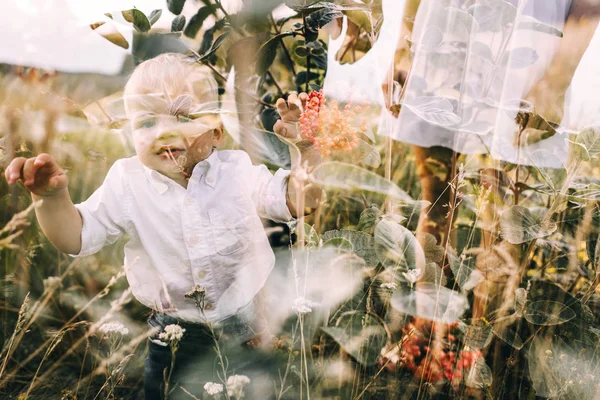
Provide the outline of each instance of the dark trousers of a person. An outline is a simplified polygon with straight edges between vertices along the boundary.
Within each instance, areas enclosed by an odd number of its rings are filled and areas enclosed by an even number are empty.
[[[246,342],[254,338],[256,334],[247,322],[234,317],[223,323],[220,328],[211,330],[207,324],[189,323],[154,311],[148,319],[149,327],[158,327],[162,331],[166,325],[177,324],[186,330],[176,350],[172,373],[171,371],[172,351],[171,347],[158,344],[158,333],[148,340],[148,355],[145,361],[144,378],[145,400],[161,400],[165,398],[165,383],[170,375],[168,391],[170,400],[191,398],[183,389],[199,398],[203,398],[204,386],[207,382],[221,383],[219,376],[223,370],[215,348],[215,335],[218,340],[228,374],[242,374],[263,379],[268,375],[271,367],[271,357],[248,346]],[[260,394],[252,395],[253,388],[248,387],[247,399],[259,398],[263,400],[271,397],[258,388]]]
[[[148,324],[152,327],[159,327],[160,333],[168,324],[177,324],[186,330],[178,345],[172,371],[171,367],[173,352],[169,343],[165,346],[158,344],[158,333],[148,340],[148,355],[145,361],[144,380],[145,400],[160,400],[165,398],[165,383],[170,376],[168,391],[174,393],[168,398],[176,398],[178,393],[184,393],[179,386],[183,387],[191,393],[198,393],[199,387],[185,387],[196,382],[193,386],[212,380],[206,374],[207,367],[203,364],[212,364],[215,356],[214,347],[215,343],[208,326],[202,324],[186,323],[159,313],[153,313],[148,320]]]

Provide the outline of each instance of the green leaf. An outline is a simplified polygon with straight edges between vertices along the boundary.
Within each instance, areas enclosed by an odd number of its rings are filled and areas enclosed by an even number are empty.
[[[397,279],[401,279],[402,273],[412,269],[418,269],[423,270],[426,264],[423,250],[414,235],[408,229],[401,225],[390,216],[385,215],[377,224],[375,228],[374,235],[375,251],[378,259]]]
[[[361,320],[364,320],[364,314],[358,314],[354,319],[358,320],[352,324],[346,324],[342,327],[334,326],[328,326],[320,328],[328,335],[348,354],[357,362],[362,365],[367,366],[375,365],[381,354],[381,349],[386,345],[387,339],[385,328],[380,324],[373,323],[362,326]],[[373,321],[373,317],[368,319]]]
[[[413,202],[409,195],[392,182],[383,178],[375,173],[355,165],[345,163],[335,162],[325,162],[317,166],[310,175],[309,178],[312,183],[332,189],[340,189],[350,191],[367,191],[385,195],[407,202]]]
[[[273,63],[275,59],[280,41],[279,37],[269,39],[264,45],[262,45],[259,49],[256,55],[256,71],[257,75],[261,76],[265,75]]]
[[[476,321],[469,325],[462,324],[458,326],[463,332],[464,336],[463,341],[464,345],[476,350],[482,349],[486,347],[490,344],[493,337],[492,329],[492,325],[486,323],[482,321]]]
[[[528,302],[523,313],[525,319],[529,322],[535,325],[550,326],[562,324],[571,320],[576,317],[575,312],[565,305],[558,302],[546,300]]]
[[[295,11],[305,15],[311,14],[324,9],[336,11],[353,10],[370,10],[366,5],[361,5],[360,3],[350,2],[346,4],[337,4],[330,1],[300,0],[285,0],[286,5]]]
[[[456,7],[451,7],[451,6],[444,9],[440,9],[435,13],[431,22],[431,26],[436,26],[444,32],[457,37],[460,41],[467,41],[473,29],[478,29],[478,24],[471,14]]]
[[[482,4],[477,4],[470,7],[468,11],[475,19],[479,23],[479,32],[498,32],[508,25],[513,23],[516,17],[517,11],[515,6],[508,2],[500,0],[495,0],[495,1]]]
[[[539,55],[535,49],[527,47],[519,47],[515,48],[509,52],[506,52],[503,58],[502,64],[506,65],[510,68],[515,69],[521,69],[526,68],[532,65],[539,59]]]
[[[334,9],[325,9],[318,11],[311,14],[306,18],[306,24],[316,30],[320,29],[337,18],[341,18],[343,14],[339,11]],[[300,23],[300,28],[302,25]]]
[[[551,164],[562,165],[562,163],[554,154],[542,149],[538,149],[528,154],[528,157],[531,163],[535,166],[536,170],[535,172],[539,174],[547,185],[555,192],[560,190],[567,176],[567,171],[563,168],[549,168],[542,166],[551,160],[555,161]]]
[[[419,235],[419,241],[423,249],[426,261],[428,262],[441,263],[443,259],[444,253],[445,251],[443,247],[437,244],[437,240],[435,236],[426,232]]]
[[[556,130],[543,130],[532,128],[526,128],[521,134],[522,139],[521,140],[521,146],[532,145],[552,137],[556,134]]]
[[[524,342],[508,322],[500,322],[492,325],[492,331],[494,335],[517,350],[519,350],[524,346]]]
[[[334,239],[338,239],[340,238],[345,240],[351,244],[352,250],[355,254],[364,259],[366,264],[370,266],[374,266],[377,265],[378,260],[374,250],[373,237],[370,235],[364,232],[348,230],[334,230],[323,233],[320,238],[324,243]]]
[[[300,57],[307,57],[309,53],[308,49],[304,46],[297,46],[295,50],[295,54]]]
[[[351,252],[353,251],[353,247],[352,243],[345,239],[341,237],[336,237],[338,238],[334,238],[330,239],[323,243],[323,247],[332,247],[339,251],[346,251]]]
[[[380,209],[376,205],[372,205],[363,210],[360,215],[359,222],[357,228],[360,231],[367,231],[371,232],[374,228],[376,224],[379,220],[381,213]]]
[[[524,288],[518,288],[515,292],[515,312],[517,316],[522,316],[525,311],[525,306],[527,302],[528,291]]]
[[[151,26],[155,24],[160,18],[162,14],[162,10],[160,9],[156,9],[151,12],[148,18],[149,22]]]
[[[290,156],[290,147],[279,138],[281,137],[272,132],[258,129],[251,129],[253,130],[242,132],[247,139],[244,143],[244,150],[251,154],[252,154],[264,163],[272,164],[280,168],[290,168],[291,161]]]
[[[206,30],[202,36],[202,39],[200,47],[198,51],[201,55],[202,54],[206,53],[211,47],[214,39],[214,35],[217,31],[221,30],[225,27],[226,19],[222,19],[217,21],[214,26]]]
[[[173,19],[171,26],[171,31],[174,32],[178,32],[183,31],[186,22],[186,18],[184,15],[180,15]]]
[[[446,286],[447,282],[447,279],[444,272],[438,264],[434,262],[430,262],[425,265],[423,272],[419,278],[419,282],[428,282],[434,284],[438,286]]]
[[[559,37],[563,38],[563,32],[551,25],[542,22],[530,16],[526,16],[522,15],[520,18],[521,20],[517,23],[516,30],[529,30],[548,34]]]
[[[459,257],[455,255],[454,250],[450,250],[447,254],[448,262],[457,284],[463,291],[469,291],[479,284],[484,278],[482,274],[475,267],[475,258],[463,256]]]
[[[425,31],[421,38],[416,47],[417,50],[425,52],[429,52],[434,50],[439,47],[442,43],[444,38],[444,34],[440,28],[436,26],[429,26]]]
[[[129,10],[122,11],[122,14],[125,20],[133,24],[134,28],[140,32],[147,32],[151,29],[151,25],[146,15],[139,10],[134,8]]]
[[[429,283],[419,283],[413,289],[401,288],[393,293],[389,304],[395,309],[405,314],[425,319],[447,324],[451,324],[458,321],[468,308],[468,302],[466,298],[459,293],[451,290],[444,287]]]
[[[167,0],[167,6],[170,12],[176,15],[180,15],[182,11],[186,0]]]
[[[572,182],[571,187],[572,192],[569,197],[575,199],[589,201],[600,201],[600,181],[592,178],[583,179],[576,179]]]
[[[482,42],[478,41],[475,42],[471,44],[471,52],[485,60],[491,61],[492,63],[494,58],[492,49],[486,44]]]
[[[294,77],[294,83],[297,85],[301,85],[307,82],[307,72],[305,71],[299,71]],[[319,74],[311,71],[310,74],[310,80],[318,79],[319,75]]]
[[[579,154],[584,161],[590,161],[596,158],[600,153],[600,126],[591,126],[583,129],[577,136],[575,142],[571,142],[578,146]]]
[[[229,32],[225,32],[219,36],[212,45],[210,49],[205,53],[202,55],[198,61],[201,62],[207,59],[213,54],[214,54],[227,38],[229,36]]]
[[[370,11],[356,10],[350,10],[348,11],[344,11],[344,13],[348,18],[351,21],[360,28],[370,34],[373,30],[373,26],[371,18]]]
[[[372,168],[378,168],[381,164],[381,156],[378,150],[372,145],[361,139],[359,139],[359,143],[357,149],[359,153],[361,158],[360,162],[365,165]]]
[[[425,96],[412,99],[402,104],[403,106],[411,110],[415,115],[432,124],[443,127],[449,127],[458,124],[461,120],[459,116],[454,113],[452,104],[447,98],[432,96]]]
[[[304,223],[304,230],[305,228],[304,239],[305,241],[308,246],[316,247],[319,244],[320,238],[314,227],[314,226]]]
[[[528,242],[534,239],[547,237],[556,231],[557,227],[555,222],[544,217],[548,209],[537,209],[533,211],[523,206],[512,206],[501,215],[501,236],[514,245]]]
[[[109,32],[105,34],[101,35],[103,37],[112,43],[116,45],[125,49],[129,49],[129,44],[123,35],[119,32],[115,30],[116,31]]]
[[[484,357],[479,357],[475,362],[469,369],[466,375],[465,383],[467,387],[476,388],[488,388],[492,386],[493,380],[493,374],[490,367],[486,363]]]
[[[184,35],[191,38],[195,38],[198,32],[201,28],[206,19],[215,11],[212,5],[208,5],[200,8],[194,16],[190,20],[187,26],[184,31]]]
[[[325,49],[321,47],[313,49],[311,49],[311,55],[318,56],[326,55],[325,54]]]
[[[274,36],[268,40],[261,46],[257,52],[256,57],[256,70],[258,75],[261,76],[265,74],[271,66],[275,59],[278,47],[281,42],[282,44],[282,39],[289,36],[294,36],[296,32],[288,31],[289,32],[284,32]]]

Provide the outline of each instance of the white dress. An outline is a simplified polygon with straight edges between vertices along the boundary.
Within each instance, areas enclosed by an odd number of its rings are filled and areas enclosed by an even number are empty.
[[[600,65],[600,25],[596,31],[577,68],[569,88],[565,97],[565,107],[562,125],[567,129],[574,132],[578,132],[588,126],[600,123],[600,98],[598,94],[600,91],[600,74],[598,74],[598,69]]]
[[[465,154],[488,153],[497,159],[529,165],[533,164],[546,167],[560,167],[566,162],[568,147],[561,132],[538,142],[528,138],[518,141],[515,119],[520,101],[544,74],[555,55],[571,0],[423,0],[417,13],[412,40],[412,68],[403,100],[403,105],[399,118],[394,118],[384,107],[384,94],[381,86],[385,82],[400,37],[405,1],[383,0],[384,21],[379,36],[370,51],[355,63],[342,65],[334,57],[341,46],[346,32],[347,22],[344,16],[342,34],[337,40],[330,38],[328,68],[324,84],[325,96],[342,101],[365,102],[382,110],[377,122],[379,135],[391,137],[396,140],[425,147],[443,146]]]
[[[524,138],[517,139],[518,128],[515,118],[520,101],[543,75],[551,62],[560,41],[560,33],[569,9],[570,0],[527,1],[523,0],[424,0],[421,4],[416,18],[413,37],[414,49],[412,69],[399,118],[391,124],[392,128],[379,132],[397,140],[425,147],[443,146],[465,154],[489,153],[493,158],[515,163],[557,168],[566,163],[568,149],[564,135],[559,133],[549,138],[526,145]]]

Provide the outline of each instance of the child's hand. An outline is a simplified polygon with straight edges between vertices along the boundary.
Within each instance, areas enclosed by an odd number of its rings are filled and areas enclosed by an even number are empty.
[[[41,196],[51,196],[56,194],[68,186],[68,179],[65,173],[51,156],[47,154],[41,154],[36,157],[28,158],[20,157],[13,159],[5,171],[5,177],[9,185],[15,184],[18,180],[22,180],[26,188],[36,195]]]
[[[297,95],[293,93],[288,96],[288,100],[287,102],[282,98],[278,99],[276,103],[277,110],[281,117],[281,119],[276,122],[273,128],[275,133],[285,138],[295,141],[299,140],[298,124],[301,114],[309,97],[306,93],[301,93]]]

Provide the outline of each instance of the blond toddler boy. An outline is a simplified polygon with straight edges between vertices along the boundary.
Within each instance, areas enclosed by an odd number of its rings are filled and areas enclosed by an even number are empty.
[[[291,172],[280,169],[273,176],[264,165],[253,165],[248,155],[240,150],[216,150],[224,134],[219,115],[217,85],[209,70],[188,57],[180,54],[164,54],[141,64],[135,69],[124,90],[125,109],[131,125],[136,156],[119,160],[111,167],[102,185],[84,203],[73,205],[69,194],[67,175],[49,154],[43,154],[30,158],[15,158],[6,169],[5,176],[10,185],[22,180],[34,200],[43,200],[35,211],[41,229],[56,248],[75,257],[90,256],[127,233],[129,240],[125,247],[125,269],[128,281],[136,298],[152,310],[149,324],[161,328],[170,323],[183,325],[194,340],[186,352],[187,358],[201,357],[207,346],[196,346],[208,323],[223,327],[243,341],[253,338],[254,298],[263,286],[274,265],[274,256],[259,217],[285,222],[292,220],[296,212],[297,184],[307,172],[294,165]],[[170,366],[169,354],[163,343],[154,337],[149,343],[150,350],[145,369],[146,398],[160,398],[163,371]],[[299,140],[295,125],[307,96],[303,92],[300,96],[290,95],[287,103],[281,98],[276,105],[282,119],[275,126],[276,133],[293,141]],[[321,191],[312,189],[306,192],[305,207],[316,208]],[[302,147],[304,159],[310,160],[308,173],[320,159],[311,147]],[[202,292],[201,308],[195,294]]]

